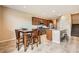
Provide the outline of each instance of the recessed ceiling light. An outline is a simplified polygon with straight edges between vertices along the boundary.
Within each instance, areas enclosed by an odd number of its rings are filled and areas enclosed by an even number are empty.
[[[57,11],[53,10],[52,10],[53,13]]]
[[[26,8],[26,6],[23,7]]]

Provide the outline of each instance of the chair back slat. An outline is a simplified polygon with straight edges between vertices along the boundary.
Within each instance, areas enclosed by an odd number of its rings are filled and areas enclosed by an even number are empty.
[[[16,39],[18,39],[20,36],[20,32],[17,30],[15,30]]]

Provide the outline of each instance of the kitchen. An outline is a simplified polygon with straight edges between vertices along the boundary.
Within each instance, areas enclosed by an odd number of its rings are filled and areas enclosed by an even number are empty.
[[[47,38],[49,41],[52,41],[52,42],[57,42],[57,43],[60,43],[60,33],[59,33],[61,31],[57,30],[57,20],[56,19],[48,20],[47,19],[42,19],[42,18],[34,17],[32,18],[32,25],[33,25],[33,28],[40,28],[40,30],[41,30],[42,34],[46,34],[47,35]],[[54,33],[58,32],[57,34]],[[40,28],[40,25],[41,25],[41,28]],[[56,36],[58,36],[56,37]],[[57,38],[57,37],[59,37]],[[43,33],[44,32],[44,33]],[[57,34],[58,34],[58,35]],[[57,41],[56,41],[57,40]]]
[[[0,32],[1,35],[0,40],[1,44],[0,45],[1,45],[0,50],[2,52],[7,52],[11,51],[16,50],[16,40],[15,29],[21,29],[26,30],[24,28],[28,29],[29,31],[33,29],[37,29],[40,30],[40,36],[43,36],[45,38],[46,37],[46,39],[44,39],[53,43],[56,43],[60,45],[61,42],[60,37],[61,39],[60,35],[61,37],[60,33],[61,35],[60,31],[66,29],[67,31],[67,33],[66,33],[69,37],[70,39],[71,35],[71,18],[70,14],[68,14],[61,16],[57,19],[58,18],[54,19],[54,16],[52,19],[44,18],[46,17],[34,16],[33,14],[27,13],[20,11],[19,11],[15,9],[12,9],[18,6],[12,7],[14,6],[8,6],[10,7],[6,6],[0,6],[0,11],[1,9],[0,13],[1,12],[2,19],[0,19],[1,23],[0,24],[4,27],[1,27],[1,34]],[[23,33],[26,32],[28,31],[26,31],[19,31]],[[32,7],[34,6],[30,6],[28,7]],[[45,37],[42,35],[46,35]],[[40,45],[38,44],[39,45],[38,47],[38,49]],[[5,48],[6,48],[6,49],[2,49]],[[12,48],[10,49],[7,48]],[[20,50],[18,52],[18,50],[17,48],[18,53]],[[24,49],[23,50],[24,52]]]

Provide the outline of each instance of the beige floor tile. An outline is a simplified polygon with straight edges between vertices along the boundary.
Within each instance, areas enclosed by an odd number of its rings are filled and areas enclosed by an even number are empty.
[[[42,35],[41,38],[42,43],[37,47],[35,46],[33,50],[32,51],[30,46],[29,46],[26,52],[24,52],[23,46],[20,50],[21,51],[17,51],[17,49],[11,52],[13,53],[78,53],[79,51],[79,37],[72,37],[71,41],[69,42],[61,42],[61,44],[53,43],[47,40],[46,35]]]

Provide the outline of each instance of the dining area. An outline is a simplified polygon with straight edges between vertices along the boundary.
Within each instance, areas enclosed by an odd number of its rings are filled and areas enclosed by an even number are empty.
[[[35,29],[29,30],[26,28],[23,28],[19,29],[15,29],[16,41],[16,47],[18,51],[22,48],[23,45],[24,51],[25,53],[30,45],[31,46],[31,50],[35,49],[34,48],[34,45],[38,46],[37,47],[41,44],[40,33],[39,29]]]
[[[60,35],[59,30],[56,29],[56,20],[46,20],[47,19],[37,18],[37,17],[32,17],[32,27],[31,28],[26,27],[27,25],[24,25],[18,29],[15,28],[15,35],[16,35],[16,48],[17,48],[17,50],[19,51],[23,46],[24,50],[26,52],[28,48],[30,46],[32,51],[35,47],[34,45],[36,45],[37,47],[39,47],[39,45],[40,45],[45,42],[45,43],[48,43],[49,42],[49,45],[51,41],[53,43],[54,41],[60,43],[60,36],[59,35]],[[53,25],[49,26],[50,22]],[[54,32],[58,32],[56,33],[56,36]],[[43,39],[41,39],[41,36],[43,37]],[[57,35],[57,34],[59,34]],[[57,37],[59,37],[57,38]],[[55,40],[55,39],[57,39]],[[55,35],[55,36],[54,35]],[[56,38],[55,37],[56,37]],[[44,41],[43,41],[44,40]]]

